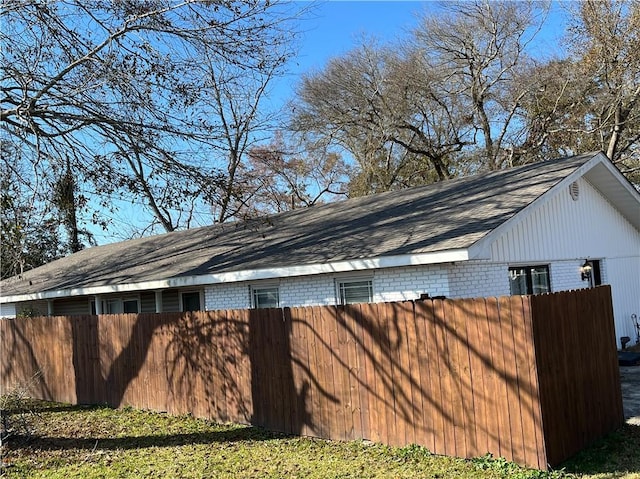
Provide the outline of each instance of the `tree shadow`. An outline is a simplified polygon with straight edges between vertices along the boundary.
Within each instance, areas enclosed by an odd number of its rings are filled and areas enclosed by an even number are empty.
[[[2,378],[0,393],[4,395],[19,392],[23,396],[33,395],[51,400],[58,396],[49,386],[46,376],[51,362],[34,344],[32,340],[41,330],[42,326],[39,322],[28,319],[20,320],[9,320],[1,319],[0,328],[2,351],[2,358],[0,371]]]
[[[75,449],[93,450],[97,449],[106,450],[127,450],[147,448],[164,448],[200,444],[208,444],[271,440],[275,438],[281,438],[285,436],[259,428],[251,427],[244,427],[218,431],[191,433],[160,434],[137,436],[101,437],[27,436],[14,435],[11,442],[7,446],[9,450],[21,448],[26,443],[30,449],[44,451],[61,451]]]
[[[338,401],[330,392],[326,390],[308,370],[306,375],[294,374],[294,364],[305,367],[295,356],[292,351],[292,323],[288,309],[274,309],[249,310],[249,332],[248,353],[251,366],[251,393],[253,408],[251,424],[259,425],[275,431],[300,435],[316,428],[310,402],[310,389],[334,403]]]
[[[272,431],[345,440],[363,438],[394,445],[421,444],[434,453],[466,457],[481,456],[488,453],[534,467],[546,468],[549,443],[555,448],[553,458],[566,458],[581,441],[603,431],[616,420],[614,412],[607,415],[594,410],[596,401],[581,396],[585,386],[603,398],[602,390],[616,386],[610,380],[593,385],[590,371],[608,352],[596,343],[602,334],[594,321],[587,332],[584,319],[591,309],[595,318],[602,312],[581,295],[575,295],[573,313],[578,313],[581,327],[557,324],[551,333],[533,324],[532,303],[525,297],[442,300],[296,308],[99,316],[59,319],[69,324],[76,402],[105,403],[115,407],[127,405],[175,414],[190,414],[223,422],[260,425]],[[599,358],[589,359],[579,352],[570,356],[556,345],[578,334],[587,334],[586,339]],[[543,324],[556,318],[555,309],[570,300],[561,295],[541,310]],[[26,332],[19,346],[36,358],[38,347],[60,341],[54,336],[38,346]],[[584,415],[592,414],[597,427],[580,424],[574,410],[578,406]],[[564,415],[573,422],[562,426],[555,423]],[[608,362],[596,372],[607,376],[610,368]],[[565,427],[569,434],[550,432],[554,427]],[[580,387],[570,385],[571,378],[580,378]],[[571,372],[588,363],[587,371]],[[563,368],[560,376],[554,368]]]

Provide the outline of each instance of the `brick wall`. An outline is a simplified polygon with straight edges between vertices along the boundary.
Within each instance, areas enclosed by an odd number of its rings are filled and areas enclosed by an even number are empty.
[[[421,294],[427,293],[431,296],[445,296],[451,298],[470,298],[509,295],[508,263],[491,263],[487,261],[474,261],[462,263],[418,266],[398,268],[381,269],[350,274],[328,274],[209,286],[205,290],[205,305],[207,310],[228,309],[242,309],[250,307],[250,286],[279,285],[280,307],[332,305],[336,303],[336,280],[344,278],[370,278],[373,282],[374,302],[386,302],[412,300],[419,298]],[[571,260],[550,263],[551,289],[555,291],[585,288],[587,284],[580,279],[579,269],[583,261]],[[603,283],[606,283],[606,265],[602,264]]]
[[[205,310],[236,309],[246,309],[250,307],[250,300],[249,291],[247,283],[232,283],[228,284],[222,284],[205,287]]]
[[[280,303],[282,307],[305,306],[332,305],[336,303],[336,296],[334,279],[333,275],[324,274],[324,275],[285,278],[280,281]]]
[[[507,296],[510,294],[508,276],[508,266],[505,264],[498,264],[487,262],[478,261],[476,262],[456,263],[449,266],[448,270],[450,287],[450,296],[453,298],[469,298],[493,296]]]
[[[551,264],[551,271],[550,271],[552,291],[569,290],[585,288],[589,285],[586,281],[582,281],[580,275],[580,268],[584,261],[584,260],[580,261],[569,261],[555,262]]]
[[[229,309],[242,309],[250,307],[250,286],[279,285],[280,307],[332,305],[336,303],[336,280],[350,278],[370,278],[373,282],[374,302],[385,302],[418,299],[423,292],[433,296],[449,296],[449,283],[447,267],[440,265],[430,265],[399,268],[382,269],[368,272],[358,272],[351,274],[304,276],[251,282],[242,282],[230,284],[213,285],[205,288],[205,306],[206,310]]]
[[[374,302],[386,302],[418,299],[421,294],[428,293],[431,297],[438,296],[450,296],[448,269],[442,265],[430,265],[399,268],[393,268],[382,270],[377,270],[373,279]]]

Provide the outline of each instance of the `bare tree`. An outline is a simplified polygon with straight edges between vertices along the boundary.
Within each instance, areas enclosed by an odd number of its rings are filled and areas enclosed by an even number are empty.
[[[324,70],[304,78],[298,92],[298,100],[294,106],[292,128],[317,142],[335,146],[347,151],[358,166],[349,188],[350,195],[354,196],[393,189],[445,179],[453,175],[449,167],[450,157],[462,149],[464,142],[460,136],[464,125],[456,111],[458,104],[455,99],[439,98],[430,87],[434,79],[419,57],[410,51],[405,55],[398,50],[365,44],[342,57],[332,60]]]
[[[478,1],[444,3],[441,8],[427,12],[406,44],[381,47],[369,42],[344,56],[333,60],[321,71],[304,78],[299,89],[292,129],[347,150],[358,166],[350,186],[350,194],[357,195],[437,181],[481,169],[498,169],[515,163],[515,153],[521,151],[527,139],[522,120],[522,101],[535,86],[520,81],[522,72],[530,61],[525,50],[545,18],[546,6],[538,2]]]
[[[521,67],[528,62],[526,50],[546,17],[546,7],[539,2],[521,2],[477,0],[442,4],[442,12],[423,16],[422,24],[415,32],[416,48],[422,52],[430,69],[439,72],[441,80],[438,85],[439,95],[448,98],[455,98],[464,105],[475,130],[470,142],[482,145],[482,149],[475,154],[480,167],[497,170],[509,163],[509,153],[517,144],[520,133],[516,119],[521,100],[528,92],[526,88],[516,88]]]
[[[640,41],[640,2],[588,1],[572,5],[571,27],[567,33],[571,53],[563,58],[532,64],[523,71],[518,84],[529,91],[520,101],[519,121],[525,126],[523,132],[525,139],[515,153],[518,162],[534,161],[541,158],[574,154],[586,151],[602,150],[636,184],[640,183]]]
[[[220,179],[220,188],[210,188],[204,196],[214,209],[216,221],[220,222],[243,215],[254,193],[251,183],[247,153],[255,144],[265,140],[276,129],[277,119],[275,114],[261,114],[259,108],[271,81],[280,72],[288,57],[280,52],[275,57],[269,52],[270,57],[265,57],[262,68],[257,71],[248,71],[244,68],[231,65],[222,65],[210,58],[203,68],[202,75],[206,79],[201,101],[205,104],[210,104],[213,111],[220,122],[220,134],[217,142],[211,145],[218,154],[226,159],[226,169]],[[207,177],[201,179],[206,185]]]
[[[21,274],[25,271],[59,258],[68,250],[62,243],[59,232],[60,222],[52,207],[41,203],[33,193],[33,189],[37,189],[37,183],[26,185],[18,179],[27,175],[20,157],[20,150],[13,148],[11,144],[5,141],[0,141],[1,160],[0,175],[0,266],[2,279]]]
[[[338,154],[308,143],[299,144],[294,140],[286,141],[282,133],[277,133],[270,144],[252,148],[249,152],[249,175],[252,179],[254,193],[247,214],[251,216],[286,211],[299,208],[312,206],[346,196],[349,169]]]
[[[579,4],[571,30],[574,65],[578,73],[590,79],[583,92],[584,100],[580,106],[574,110],[574,115],[583,121],[583,129],[578,129],[583,139],[589,138],[596,148],[605,151],[608,157],[630,173],[640,174],[640,1],[603,0],[588,0]]]
[[[69,169],[79,188],[92,193],[92,201],[108,205],[111,194],[142,203],[163,229],[168,231],[189,225],[195,209],[211,203],[211,198],[226,198],[234,180],[231,166],[237,159],[227,140],[232,129],[240,129],[246,141],[257,117],[257,101],[269,80],[279,73],[290,53],[292,33],[287,20],[291,18],[287,5],[252,0],[171,2],[164,0],[93,1],[69,0],[55,2],[9,0],[2,5],[2,106],[0,124],[6,136],[23,150],[22,157],[30,163],[32,174],[22,180],[29,184],[36,175],[42,182],[41,198],[50,197],[49,190]],[[229,77],[203,76],[203,68],[242,72],[247,77],[260,77],[258,83],[246,83],[245,95],[253,100],[247,107],[251,121],[235,119],[229,128],[226,108],[223,118],[216,92],[234,95]],[[232,216],[221,199],[224,212],[216,217],[220,221]],[[98,207],[97,220],[104,220]]]

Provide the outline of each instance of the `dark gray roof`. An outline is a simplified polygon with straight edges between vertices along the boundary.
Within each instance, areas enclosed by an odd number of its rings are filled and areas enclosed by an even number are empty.
[[[537,163],[521,167],[428,185],[306,208],[254,220],[215,225],[116,243],[90,248],[27,272],[20,278],[11,278],[0,283],[2,296],[10,296],[65,289],[134,283],[216,273],[313,264],[396,255],[417,254],[467,248],[493,230],[596,155],[592,153],[573,157]]]

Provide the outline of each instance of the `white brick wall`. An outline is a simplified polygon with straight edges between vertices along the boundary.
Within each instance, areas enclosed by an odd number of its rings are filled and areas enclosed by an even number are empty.
[[[551,285],[552,291],[573,290],[588,287],[588,282],[581,280],[580,272],[580,268],[584,261],[584,260],[580,261],[565,261],[552,263],[550,267]]]
[[[250,307],[250,302],[249,289],[247,283],[232,283],[228,284],[222,284],[205,287],[205,310],[234,309],[246,309]]]
[[[386,302],[418,299],[422,293],[427,293],[431,296],[449,296],[449,280],[446,267],[442,265],[430,265],[426,266],[417,266],[377,270],[373,279],[374,302]]]
[[[250,286],[278,284],[279,288],[280,302],[281,307],[325,305],[336,304],[336,279],[347,278],[371,278],[373,282],[374,302],[382,302],[418,299],[423,292],[435,296],[449,296],[449,288],[447,267],[439,265],[399,268],[382,269],[369,272],[357,272],[352,275],[348,274],[333,275],[329,274],[284,278],[277,280],[267,280],[260,282],[245,282],[229,284],[212,285],[205,288],[205,306],[206,310],[227,309],[242,309],[250,307]]]
[[[491,263],[486,261],[457,263],[450,265],[448,270],[450,287],[450,297],[455,298],[471,298],[491,296],[500,296],[509,295],[508,265]]]
[[[330,305],[335,303],[336,295],[333,276],[325,274],[324,275],[283,278],[280,282],[280,303],[282,307],[305,306]]]
[[[450,264],[418,266],[399,268],[380,269],[368,272],[358,272],[351,274],[304,276],[262,281],[215,285],[205,288],[205,306],[207,310],[224,309],[244,309],[250,307],[250,287],[262,285],[279,285],[280,303],[281,307],[328,305],[336,304],[336,279],[349,278],[371,278],[373,282],[374,302],[386,302],[418,299],[422,293],[427,293],[431,296],[445,296],[451,298],[467,298],[509,295],[508,263],[492,263],[485,260]],[[553,291],[584,288],[588,285],[580,279],[579,268],[583,262],[573,260],[550,263],[551,287]],[[606,265],[602,263],[603,282],[606,282]]]

